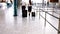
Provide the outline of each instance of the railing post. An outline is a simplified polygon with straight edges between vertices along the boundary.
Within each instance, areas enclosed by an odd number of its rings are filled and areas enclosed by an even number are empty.
[[[40,18],[40,7],[39,9],[39,20]]]
[[[17,16],[17,0],[14,0],[14,16]]]
[[[45,14],[45,22],[44,26],[46,27],[46,11]]]
[[[60,18],[59,17],[59,22],[58,29],[60,30]],[[58,30],[58,34],[60,34],[60,31],[59,31]]]

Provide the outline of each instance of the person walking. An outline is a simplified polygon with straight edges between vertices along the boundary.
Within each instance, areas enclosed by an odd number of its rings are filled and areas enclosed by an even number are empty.
[[[32,4],[31,0],[29,0],[28,9],[29,15],[29,17],[32,10]]]

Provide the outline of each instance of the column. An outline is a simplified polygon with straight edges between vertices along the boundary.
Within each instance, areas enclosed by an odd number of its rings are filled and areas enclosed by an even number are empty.
[[[17,16],[17,0],[14,0],[14,16]]]

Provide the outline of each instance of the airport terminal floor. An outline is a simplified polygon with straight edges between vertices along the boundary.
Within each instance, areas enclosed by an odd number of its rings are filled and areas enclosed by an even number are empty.
[[[28,12],[27,13],[27,17],[23,18],[22,15],[22,11],[21,7],[17,9],[19,10],[17,12],[18,16],[14,17],[13,14],[14,16],[14,6],[12,4],[12,7],[8,8],[5,6],[7,5],[3,6],[6,8],[0,8],[0,34],[58,34],[58,30],[57,30],[59,26],[59,17],[60,15],[59,10],[60,12],[59,8],[54,8],[54,9],[49,7],[45,8],[46,7],[38,9],[40,8],[38,6],[38,8],[34,6],[33,5],[32,11],[36,12],[35,13],[35,17],[32,17],[30,14],[30,18]],[[40,9],[41,9],[41,10],[40,11]],[[44,10],[44,11],[43,12],[43,10]],[[53,10],[54,10],[54,11],[53,12]],[[46,12],[45,13],[45,11],[46,11]],[[57,11],[57,12],[56,13],[56,11]]]

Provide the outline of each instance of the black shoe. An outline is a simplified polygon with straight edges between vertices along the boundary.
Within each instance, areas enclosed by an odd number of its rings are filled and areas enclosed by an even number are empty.
[[[29,15],[30,17],[30,14]]]

